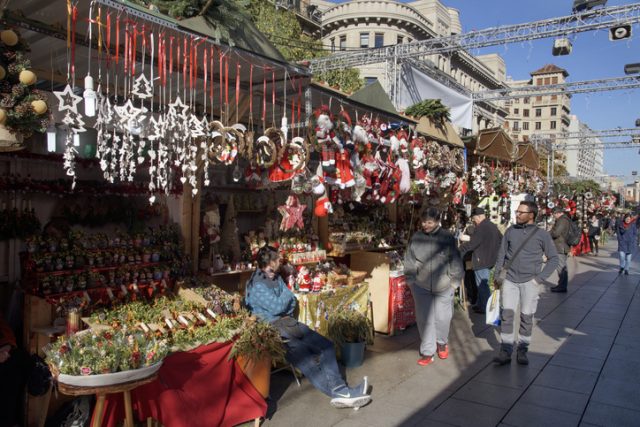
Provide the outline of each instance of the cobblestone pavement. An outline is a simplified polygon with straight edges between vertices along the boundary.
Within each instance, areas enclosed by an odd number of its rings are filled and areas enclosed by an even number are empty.
[[[372,403],[358,411],[332,408],[327,397],[314,389],[305,379],[298,388],[290,372],[283,371],[273,375],[269,411],[264,426],[471,426],[640,426],[640,276],[636,260],[629,276],[619,275],[615,242],[611,242],[596,256],[569,257],[570,280],[568,294],[550,293],[548,289],[556,279],[554,274],[541,296],[536,317],[537,321],[529,354],[529,366],[515,364],[499,367],[491,363],[499,342],[496,328],[484,325],[484,316],[456,309],[450,336],[450,357],[426,367],[417,366],[418,348],[417,330],[414,326],[394,338],[377,334],[374,346],[368,347],[364,366],[346,371],[348,380],[356,385],[367,374],[373,386]]]

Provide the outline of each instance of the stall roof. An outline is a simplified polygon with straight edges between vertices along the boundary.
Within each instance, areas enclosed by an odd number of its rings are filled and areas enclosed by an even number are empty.
[[[390,99],[379,81],[376,80],[374,83],[369,84],[352,94],[349,98],[350,99],[375,108],[380,111],[383,111],[393,115],[398,115],[398,113]]]
[[[500,160],[511,162],[514,160],[514,145],[511,139],[502,128],[494,128],[492,129],[486,129],[479,132],[476,141],[475,154],[479,156],[484,156]]]
[[[322,105],[329,105],[333,112],[338,105],[346,110],[353,119],[357,116],[361,116],[367,113],[372,113],[384,117],[389,120],[401,121],[410,125],[415,125],[417,122],[413,119],[401,114],[394,109],[386,93],[382,90],[380,97],[384,96],[388,101],[392,108],[384,108],[385,102],[374,102],[371,104],[364,102],[371,96],[366,94],[359,100],[360,96],[355,99],[345,93],[320,83],[313,81],[310,85],[313,109],[315,110]]]
[[[426,117],[422,117],[417,124],[416,131],[442,142],[448,143],[457,147],[464,147],[462,140],[451,124],[450,122],[445,121],[443,125],[438,125]]]
[[[533,170],[538,170],[540,166],[539,156],[535,149],[531,143],[518,143],[517,146],[515,161],[518,164],[526,167]]]

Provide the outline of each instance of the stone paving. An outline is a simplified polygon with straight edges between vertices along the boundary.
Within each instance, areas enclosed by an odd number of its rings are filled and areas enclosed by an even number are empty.
[[[368,348],[364,365],[346,372],[351,383],[358,383],[363,375],[368,375],[373,387],[371,404],[358,411],[332,408],[327,397],[314,389],[305,379],[298,388],[290,372],[283,371],[273,375],[269,411],[263,426],[475,426],[640,426],[640,278],[636,260],[629,276],[618,275],[616,244],[611,241],[598,255],[569,258],[570,281],[568,294],[555,294],[545,290],[540,299],[528,366],[510,365],[499,367],[491,363],[499,343],[497,330],[484,324],[484,316],[456,310],[450,336],[450,357],[426,367],[417,366],[418,348],[417,329],[413,327],[394,337],[377,335],[373,346]]]

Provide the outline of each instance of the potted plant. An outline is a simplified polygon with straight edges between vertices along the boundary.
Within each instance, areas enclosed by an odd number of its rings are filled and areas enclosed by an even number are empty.
[[[338,348],[343,364],[347,367],[356,367],[362,365],[364,358],[364,351],[367,343],[372,344],[373,340],[372,327],[371,321],[364,314],[352,309],[337,310],[329,316],[328,323],[328,335]]]
[[[262,396],[266,398],[269,394],[271,366],[284,361],[285,349],[279,333],[274,327],[267,323],[257,320],[254,316],[250,316],[245,319],[240,334],[235,341],[229,356],[231,358],[236,358],[239,365],[242,370]]]

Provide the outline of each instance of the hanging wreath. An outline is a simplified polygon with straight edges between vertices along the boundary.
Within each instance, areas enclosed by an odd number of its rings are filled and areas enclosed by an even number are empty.
[[[464,157],[463,150],[461,149],[454,149],[452,150],[451,151],[451,166],[454,171],[460,173],[464,171]]]
[[[450,147],[444,145],[440,147],[441,162],[440,167],[446,169],[451,169],[452,161],[451,151]]]
[[[278,151],[275,142],[265,135],[262,135],[256,140],[252,155],[252,161],[257,167],[264,168],[270,168],[277,160]]]
[[[252,158],[251,157],[251,152],[253,141],[253,132],[247,130],[247,129],[244,125],[240,123],[236,123],[231,126],[237,134],[238,140],[237,146],[238,154],[239,155],[248,159]]]
[[[283,171],[286,173],[297,173],[304,169],[308,163],[310,153],[309,146],[304,138],[298,136],[293,138],[285,147],[282,151],[287,157],[290,168],[283,167]],[[282,168],[283,163],[281,163]]]
[[[224,127],[222,123],[218,121],[214,121],[209,124],[208,141],[207,143],[208,147],[207,156],[210,163],[214,164],[218,163],[218,159],[224,149],[226,145],[226,141]]]
[[[426,143],[427,161],[427,165],[429,169],[435,169],[440,167],[442,162],[442,153],[439,144],[435,141],[429,141]]]

